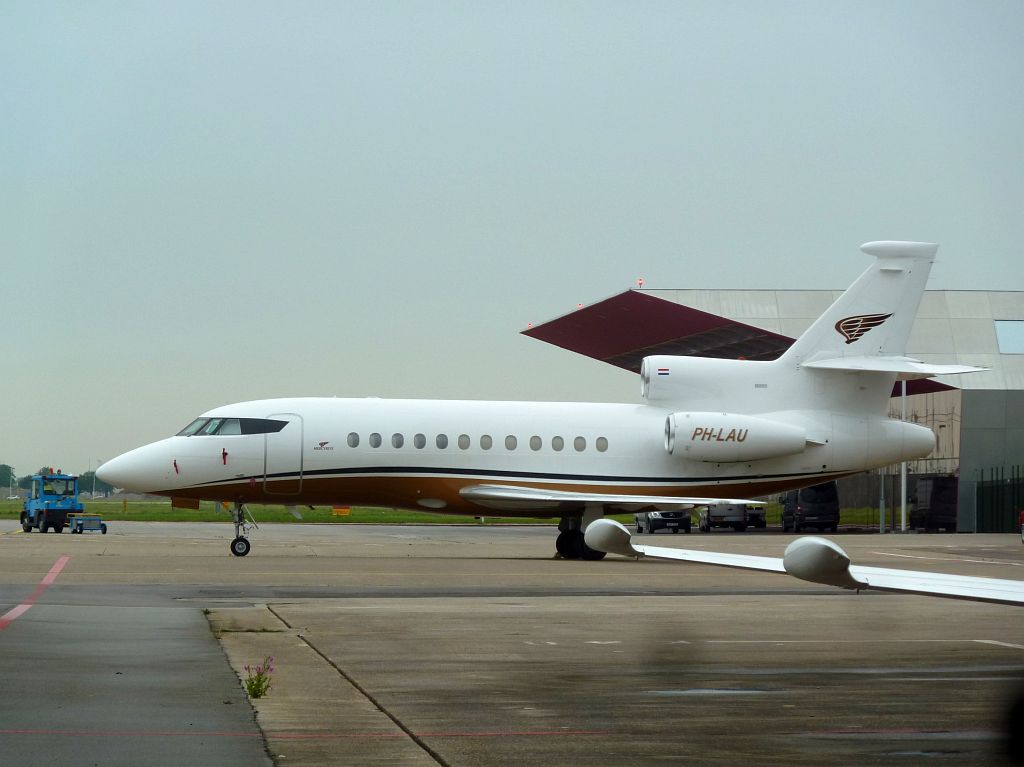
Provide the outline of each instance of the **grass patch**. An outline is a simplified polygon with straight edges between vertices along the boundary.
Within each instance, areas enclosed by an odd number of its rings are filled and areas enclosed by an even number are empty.
[[[312,509],[299,507],[303,519],[298,520],[282,506],[272,505],[250,504],[249,508],[259,523],[402,524],[456,524],[469,525],[492,524],[557,524],[558,518],[514,518],[487,515],[481,520],[466,516],[370,507],[352,507],[347,516],[334,516],[331,508],[319,507]],[[158,521],[231,523],[229,512],[218,511],[219,505],[212,502],[202,502],[199,510],[172,509],[169,499],[132,501],[106,500],[83,500],[86,513],[99,514],[107,521]],[[869,507],[841,509],[841,525],[878,527],[878,509]],[[4,501],[0,502],[0,519],[18,519],[22,509],[22,501]],[[781,522],[781,505],[769,502],[766,506],[766,521],[769,526],[779,526]],[[620,514],[609,517],[631,526],[634,520],[633,514]],[[891,507],[887,512],[887,522],[891,517]],[[693,524],[696,525],[697,514],[693,513]],[[898,507],[895,518],[899,519]]]
[[[507,518],[487,515],[482,521],[468,516],[368,507],[352,507],[348,515],[336,517],[330,508],[320,507],[313,509],[298,507],[303,519],[298,520],[282,506],[255,504],[247,505],[258,523],[383,524],[557,524],[558,518]],[[202,502],[198,510],[172,509],[169,500],[151,500],[129,501],[84,500],[86,513],[99,514],[107,521],[158,521],[231,523],[231,515],[225,511],[218,511],[219,505],[212,502]],[[22,501],[0,501],[0,519],[18,519],[22,509]],[[632,524],[633,514],[612,516],[625,523]]]

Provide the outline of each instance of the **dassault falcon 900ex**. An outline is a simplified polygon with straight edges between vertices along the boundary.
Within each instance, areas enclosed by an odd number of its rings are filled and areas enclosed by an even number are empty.
[[[905,356],[905,347],[937,248],[933,243],[873,242],[861,247],[875,261],[781,357],[771,362],[653,355],[642,362],[642,404],[300,398],[253,401],[218,407],[200,416],[178,434],[124,454],[102,465],[97,475],[114,486],[193,501],[203,499],[231,503],[236,535],[230,550],[240,557],[249,552],[245,503],[369,505],[479,515],[560,517],[556,549],[566,558],[600,559],[606,551],[587,544],[583,531],[606,514],[644,509],[683,510],[815,484],[929,454],[936,436],[924,426],[889,419],[886,411],[895,380],[972,372],[978,368],[925,363]],[[605,540],[605,548],[623,553],[623,545]]]

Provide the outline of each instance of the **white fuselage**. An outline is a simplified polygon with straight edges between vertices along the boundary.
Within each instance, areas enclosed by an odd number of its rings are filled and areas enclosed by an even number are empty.
[[[663,496],[761,495],[824,481],[929,452],[935,441],[930,430],[886,419],[809,410],[776,411],[766,415],[775,422],[799,426],[811,441],[798,453],[760,460],[719,462],[689,459],[681,449],[668,453],[665,436],[666,417],[680,409],[679,404],[638,404],[295,398],[240,403],[217,408],[202,415],[211,419],[269,419],[287,424],[275,433],[176,436],[130,451],[103,466],[105,480],[128,489],[186,498],[290,504],[377,505],[475,515],[486,513],[481,506],[460,496],[460,489],[473,485],[510,485],[559,490]],[[703,422],[697,442],[719,441],[728,447],[729,431]],[[694,437],[688,429],[676,442]]]

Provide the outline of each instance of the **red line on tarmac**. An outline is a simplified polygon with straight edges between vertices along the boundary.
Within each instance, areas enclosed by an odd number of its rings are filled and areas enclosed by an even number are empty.
[[[261,733],[239,732],[177,731],[110,731],[88,730],[56,730],[34,729],[0,729],[0,735],[36,735],[82,737],[90,736],[99,737],[248,737],[261,737]]]
[[[0,617],[0,631],[6,629],[8,625],[27,611],[56,579],[71,557],[65,554],[58,559],[27,599]]]
[[[84,737],[138,737],[142,738],[157,737],[262,737],[263,733],[204,731],[119,731],[39,729],[0,729],[0,736],[9,735],[30,735]],[[541,736],[607,735],[609,731],[571,730],[557,730],[555,731],[518,731],[440,732],[420,733],[419,737],[446,738],[475,738]],[[404,732],[385,733],[283,733],[267,732],[267,738],[273,740],[314,740],[367,738],[372,739],[403,739],[409,737]]]

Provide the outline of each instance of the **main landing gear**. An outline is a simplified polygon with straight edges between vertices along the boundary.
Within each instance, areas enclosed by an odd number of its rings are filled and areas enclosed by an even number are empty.
[[[255,520],[242,502],[236,502],[231,512],[235,528],[235,536],[230,545],[231,554],[242,558],[249,553],[251,546],[247,536],[250,529],[259,529]]]
[[[603,515],[599,506],[595,511],[588,507],[586,511],[582,517],[561,517],[558,528],[560,532],[556,539],[556,549],[559,555],[566,559],[579,559],[595,561],[605,558],[605,552],[593,549],[586,545],[584,538],[584,531],[591,522]]]

